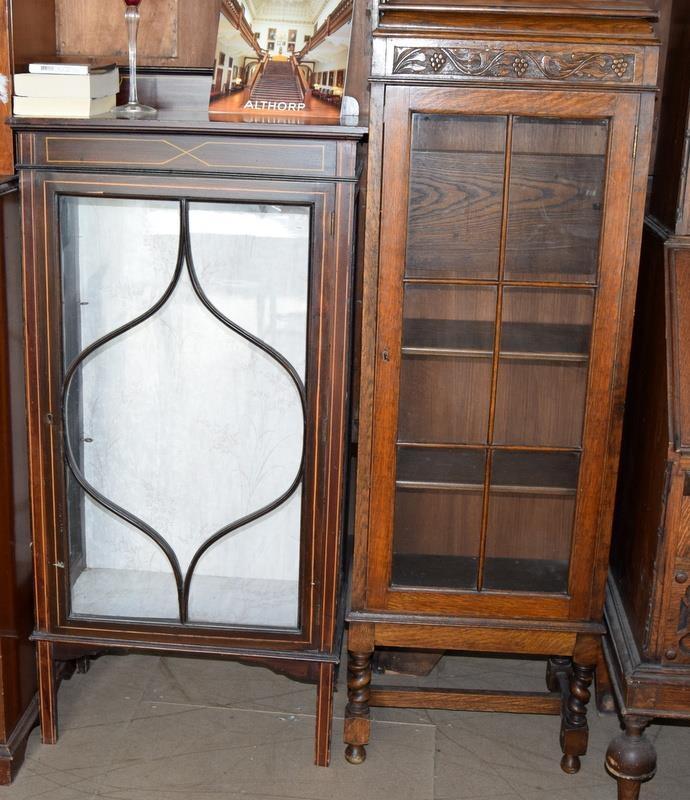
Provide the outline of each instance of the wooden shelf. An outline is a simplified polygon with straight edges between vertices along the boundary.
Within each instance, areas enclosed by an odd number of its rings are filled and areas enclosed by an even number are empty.
[[[404,490],[477,492],[483,491],[487,449],[403,447],[398,446],[396,488]],[[492,494],[521,494],[571,496],[576,492],[579,468],[579,454],[575,452],[497,451],[493,453],[493,459],[490,490]]]
[[[494,322],[438,319],[405,319],[403,331],[403,354],[415,356],[493,357],[495,326]],[[591,327],[586,325],[511,322],[503,322],[501,326],[501,357],[511,359],[533,359],[583,362],[589,359]]]
[[[393,557],[391,583],[395,587],[430,589],[437,588],[476,590],[479,558],[472,556],[429,555],[395,553]],[[563,594],[567,591],[568,577],[568,561],[541,559],[487,558],[485,562],[484,579],[484,588],[488,590]]]

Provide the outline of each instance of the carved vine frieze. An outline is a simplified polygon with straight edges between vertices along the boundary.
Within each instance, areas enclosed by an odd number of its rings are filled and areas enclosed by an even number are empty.
[[[533,50],[441,47],[394,47],[393,74],[453,76],[550,80],[573,81],[602,81],[633,82],[635,74],[635,55],[580,52],[561,54]]]

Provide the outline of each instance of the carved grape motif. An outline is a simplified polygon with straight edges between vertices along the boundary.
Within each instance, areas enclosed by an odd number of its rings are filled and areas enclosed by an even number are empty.
[[[446,64],[447,58],[443,52],[439,51],[434,51],[429,57],[429,63],[431,67],[434,72],[439,72],[443,67]]]
[[[514,59],[513,64],[513,69],[518,77],[522,77],[527,71],[529,67],[529,64],[525,58],[519,56]]]
[[[617,56],[612,59],[611,68],[620,79],[625,75],[628,70],[628,62],[624,58]]]

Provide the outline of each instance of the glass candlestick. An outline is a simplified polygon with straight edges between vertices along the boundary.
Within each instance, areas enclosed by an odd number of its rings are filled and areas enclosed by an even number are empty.
[[[149,106],[139,103],[137,89],[137,39],[140,16],[139,9],[140,0],[124,0],[126,8],[125,17],[128,33],[129,69],[129,99],[127,103],[115,108],[114,112],[117,117],[138,119],[156,117],[157,110]]]

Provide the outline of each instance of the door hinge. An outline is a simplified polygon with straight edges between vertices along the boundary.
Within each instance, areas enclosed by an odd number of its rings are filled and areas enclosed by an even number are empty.
[[[335,235],[335,224],[336,216],[335,211],[332,211],[330,215],[330,235],[333,236]]]
[[[638,143],[639,129],[639,125],[636,125],[634,135],[632,158],[634,161],[637,155]]]

